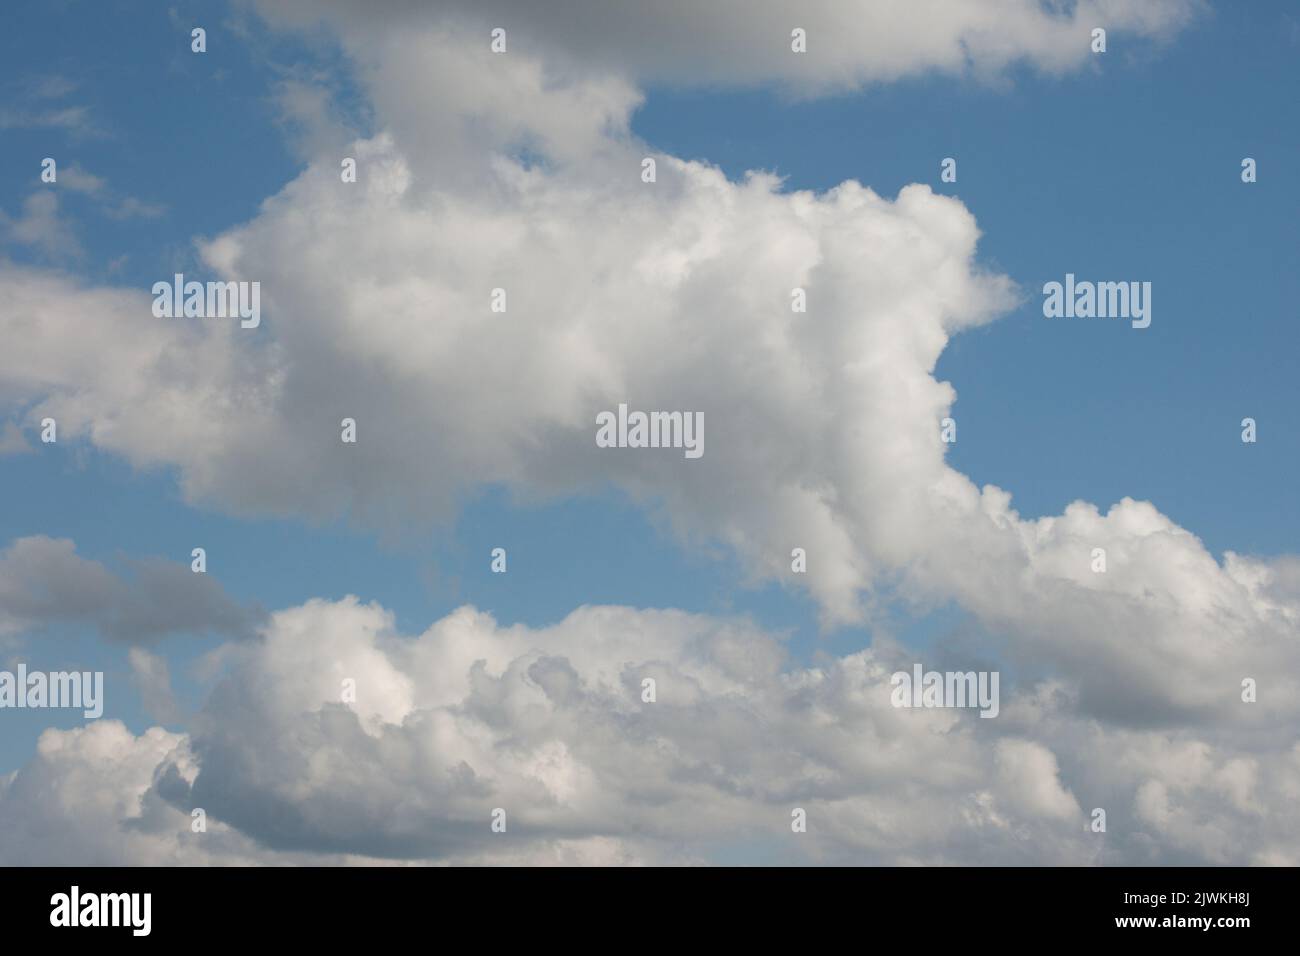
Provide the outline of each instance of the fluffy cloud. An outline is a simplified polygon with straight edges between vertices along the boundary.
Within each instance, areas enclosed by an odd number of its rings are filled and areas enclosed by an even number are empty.
[[[415,638],[399,634],[385,609],[348,600],[312,602],[274,614],[261,640],[232,647],[227,669],[187,737],[151,730],[136,738],[114,721],[43,735],[37,755],[0,789],[0,805],[11,824],[0,839],[2,862],[44,861],[145,862],[223,857],[287,862],[313,858],[437,862],[671,862],[714,859],[741,841],[789,862],[958,863],[1290,862],[1300,859],[1294,792],[1300,780],[1300,751],[1293,742],[1213,741],[1186,732],[1112,731],[1077,717],[1066,693],[1047,683],[1004,692],[1003,718],[986,722],[972,711],[893,708],[889,675],[910,658],[890,643],[807,667],[792,666],[779,642],[743,621],[614,607],[585,607],[549,628],[500,627],[487,614],[463,607]],[[190,834],[190,811],[204,808],[211,832]],[[1091,808],[1107,810],[1107,833],[1090,832]],[[793,808],[807,810],[808,832],[790,832]],[[492,810],[506,809],[507,833],[490,832]],[[642,702],[642,680],[655,678],[656,701]],[[355,701],[344,702],[344,680],[354,681]],[[77,825],[60,831],[59,819],[76,816]]]
[[[14,866],[63,865],[96,866],[129,865],[231,865],[371,862],[340,857],[270,853],[217,819],[205,818],[206,832],[194,833],[194,816],[161,800],[152,788],[159,765],[165,760],[170,768],[184,766],[184,738],[155,727],[136,737],[119,721],[105,719],[71,731],[48,730],[41,736],[34,757],[20,770],[0,779],[0,812],[13,824],[0,833],[0,859]]]
[[[186,494],[244,512],[295,512],[319,519],[347,510],[359,522],[393,528],[447,514],[459,495],[484,483],[503,483],[529,492],[568,493],[612,481],[645,501],[662,501],[679,531],[724,540],[765,575],[779,570],[795,544],[817,554],[810,584],[835,619],[850,620],[879,556],[853,543],[854,526],[897,505],[896,525],[928,516],[929,508],[908,488],[944,474],[937,425],[954,393],[929,375],[949,332],[988,319],[1010,301],[1009,284],[973,268],[976,225],[957,201],[911,186],[893,203],[852,182],[824,196],[780,193],[768,176],[731,184],[716,169],[663,157],[655,189],[640,185],[638,154],[625,146],[603,185],[501,162],[499,180],[486,195],[417,186],[413,171],[387,138],[357,145],[365,182],[350,190],[330,167],[313,168],[272,202],[260,220],[210,242],[206,257],[223,274],[260,276],[271,343],[252,345],[231,326],[152,319],[146,295],[72,287],[53,277],[12,270],[0,321],[20,334],[3,363],[3,385],[30,401],[29,421],[53,415],[66,436],[82,434],[142,465],[177,464]],[[625,401],[639,408],[703,411],[707,427],[704,458],[603,451],[594,445],[595,414]],[[338,442],[338,422],[355,417],[361,438],[355,448]],[[488,312],[489,290],[501,285],[510,297],[506,316]],[[811,314],[790,312],[790,289],[809,288]]]

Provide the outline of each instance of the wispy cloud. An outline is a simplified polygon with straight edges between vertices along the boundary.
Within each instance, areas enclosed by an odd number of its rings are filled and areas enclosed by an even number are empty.
[[[104,208],[105,214],[111,218],[121,220],[141,218],[142,219],[158,219],[166,213],[167,207],[163,204],[150,202],[127,196]]]
[[[80,244],[60,209],[60,200],[57,194],[46,189],[33,194],[25,200],[21,214],[16,217],[10,217],[0,210],[0,237],[9,242],[34,248],[51,259],[62,260],[80,257],[82,253]]]
[[[103,194],[108,182],[102,177],[92,174],[75,163],[67,166],[59,172],[57,182],[62,188],[89,195],[96,196]]]
[[[79,85],[75,80],[60,74],[49,74],[30,77],[21,85],[26,98],[43,99],[60,99],[68,95],[77,89]]]
[[[51,109],[38,110],[0,109],[0,130],[29,129],[57,129],[84,135],[94,135],[100,132],[92,122],[89,108],[82,106],[68,106]]]
[[[214,577],[192,571],[187,565],[155,558],[126,560],[127,575],[118,574],[102,563],[79,556],[72,541],[39,535],[17,539],[0,554],[0,631],[14,633],[70,624],[89,624],[110,640],[143,645],[173,634],[213,633],[237,639],[251,637],[263,615],[259,608],[242,606],[227,594]]]
[[[8,420],[0,431],[0,456],[23,454],[28,453],[32,450],[21,430],[14,422]]]

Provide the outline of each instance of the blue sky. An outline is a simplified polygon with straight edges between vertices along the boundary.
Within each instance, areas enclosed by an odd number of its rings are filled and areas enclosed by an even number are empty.
[[[1125,495],[1147,499],[1200,536],[1214,553],[1286,554],[1300,539],[1294,480],[1300,460],[1296,366],[1300,187],[1287,165],[1300,149],[1294,111],[1300,27],[1286,3],[1265,4],[1250,18],[1207,17],[1169,45],[1135,55],[1118,48],[1098,67],[1060,78],[1020,75],[985,85],[936,75],[808,102],[774,91],[650,89],[633,130],[656,148],[718,164],[734,180],[751,168],[776,171],[791,189],[823,190],[853,178],[889,197],[914,180],[961,198],[980,223],[982,262],[1015,278],[1025,299],[1011,315],[952,340],[936,371],[957,388],[958,439],[949,460],[974,480],[1007,487],[1025,518],[1056,513],[1077,497],[1107,505]],[[318,528],[289,519],[247,520],[184,504],[171,473],[141,473],[101,452],[73,444],[3,460],[0,535],[5,541],[31,534],[71,537],[84,557],[110,561],[124,553],[185,560],[197,542],[209,549],[211,571],[235,597],[273,609],[316,597],[354,593],[395,610],[400,625],[415,632],[460,603],[473,603],[508,623],[550,624],[583,602],[751,614],[761,624],[796,635],[796,652],[851,649],[869,639],[863,630],[821,634],[806,596],[774,585],[750,587],[728,562],[678,547],[652,519],[612,492],[595,498],[520,505],[501,489],[469,500],[455,525],[418,540],[385,542],[344,522]],[[1,44],[10,92],[53,75],[78,78],[66,100],[89,107],[90,130],[9,129],[0,158],[0,209],[17,216],[47,154],[106,179],[114,192],[166,205],[157,219],[114,220],[86,196],[66,200],[85,254],[67,266],[90,279],[149,286],[159,274],[197,269],[190,241],[242,222],[302,169],[270,88],[286,64],[307,56],[327,68],[338,62],[328,45],[214,34],[206,59],[177,53],[192,16],[139,16],[135,4],[69,5],[59,16],[35,4],[18,4]],[[1040,287],[1070,271],[1080,277],[1140,277],[1154,282],[1154,324],[1141,332],[1121,322],[1080,327],[1042,318]],[[0,767],[12,769],[26,757],[46,716],[4,736]],[[922,641],[962,616],[950,610],[915,620],[900,612],[900,631]],[[181,687],[196,644],[173,638],[164,647]],[[107,710],[137,727],[148,725],[136,702],[114,693]],[[70,658],[59,644],[26,649],[33,667]],[[511,574],[489,574],[487,554],[498,544],[509,547]],[[69,635],[86,657],[111,662],[115,650]],[[1242,445],[1239,421],[1249,415],[1259,421],[1260,442]],[[1240,183],[1241,157],[1257,158],[1259,183]],[[958,159],[958,183],[939,182],[939,160]],[[14,246],[5,252],[20,263],[32,253]],[[206,9],[200,20],[218,26],[224,17]]]
[[[1229,550],[1269,559],[1295,553],[1300,539],[1295,476],[1300,470],[1300,378],[1296,373],[1300,186],[1291,167],[1300,149],[1295,107],[1300,95],[1300,12],[1289,2],[1259,2],[1244,17],[1213,9],[1164,42],[1112,36],[1108,54],[1055,77],[1021,65],[988,80],[930,72],[818,98],[802,98],[774,83],[745,89],[648,82],[631,130],[655,150],[715,164],[734,182],[755,168],[780,174],[787,190],[825,191],[851,178],[892,199],[907,183],[922,182],[965,203],[981,228],[978,263],[1015,281],[1021,304],[995,321],[952,337],[934,374],[954,386],[958,437],[947,462],[976,482],[1006,488],[1024,519],[1057,514],[1078,498],[1105,508],[1125,497],[1146,500],[1200,538],[1217,559]],[[291,516],[233,516],[218,502],[186,503],[174,468],[143,469],[79,439],[0,458],[0,547],[30,534],[74,539],[78,554],[124,571],[130,559],[156,556],[188,565],[191,547],[207,549],[209,571],[238,602],[273,610],[351,593],[392,610],[403,633],[416,634],[463,603],[477,606],[505,624],[550,625],[585,603],[748,616],[763,629],[786,637],[794,659],[805,664],[865,648],[877,632],[970,661],[984,659],[983,626],[955,603],[890,604],[874,625],[820,626],[817,603],[802,589],[751,580],[725,547],[687,547],[671,535],[660,512],[635,505],[613,486],[574,498],[521,500],[497,484],[466,495],[454,519],[432,529],[387,537],[343,518],[320,526]],[[0,212],[13,221],[40,190],[40,160],[48,155],[105,181],[94,194],[59,188],[60,210],[82,251],[56,257],[13,240],[0,245],[0,260],[38,269],[53,266],[87,284],[146,289],[171,273],[203,274],[194,243],[244,223],[306,167],[308,150],[275,94],[285,78],[319,83],[360,134],[375,133],[370,107],[339,48],[326,36],[272,33],[226,5],[114,3],[17,3],[5,9],[0,51]],[[83,628],[66,627],[3,644],[6,661],[40,669],[100,669],[108,674],[107,712],[138,734],[153,723],[132,687],[126,649]],[[1040,289],[1070,271],[1080,279],[1150,281],[1154,288],[1152,326],[1045,319]],[[196,665],[222,638],[179,634],[157,644],[183,706],[198,709],[207,691]],[[79,713],[9,711],[0,738],[0,774],[23,766],[43,728],[80,726]],[[72,106],[85,111],[61,128],[33,124],[30,116]],[[719,859],[765,858],[767,841],[738,840]],[[208,54],[188,51],[190,25],[208,27]],[[157,207],[147,216],[114,214],[127,197]],[[489,573],[490,550],[508,548],[510,573]],[[1259,442],[1241,443],[1241,418],[1258,420]],[[1258,183],[1241,183],[1242,157],[1258,161]],[[939,181],[944,157],[958,160],[958,182]],[[1005,661],[1008,680],[1039,663]]]

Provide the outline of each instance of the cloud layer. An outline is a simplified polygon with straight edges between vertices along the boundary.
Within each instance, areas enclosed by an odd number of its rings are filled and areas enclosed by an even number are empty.
[[[18,814],[32,788],[103,773],[124,802],[104,809],[106,821],[139,800],[168,842],[196,804],[248,841],[229,851],[427,859],[687,859],[725,839],[771,841],[776,853],[877,862],[1294,862],[1299,598],[1294,562],[1214,555],[1149,503],[1124,499],[1105,510],[1077,501],[1060,516],[1025,521],[1001,488],[978,488],[946,464],[939,430],[956,392],[932,373],[951,335],[994,319],[1017,300],[1011,282],[979,267],[975,218],[960,202],[914,184],[889,199],[853,181],[821,194],[790,192],[761,172],[732,182],[714,167],[660,153],[628,132],[644,81],[773,83],[800,95],[934,70],[994,74],[1020,62],[1051,73],[1083,64],[1091,25],[1161,37],[1187,20],[1192,4],[1077,3],[1066,13],[1035,3],[914,5],[882,22],[839,4],[812,4],[790,25],[774,5],[684,5],[677,19],[608,20],[604,5],[570,2],[543,18],[528,4],[447,8],[438,18],[405,4],[383,30],[351,4],[267,5],[272,22],[302,27],[322,17],[338,36],[375,113],[376,130],[349,143],[359,181],[341,182],[339,154],[321,153],[250,221],[200,244],[212,276],[262,282],[263,327],[251,334],[229,320],[154,319],[144,291],[85,287],[61,274],[2,266],[0,394],[27,427],[52,415],[62,430],[143,467],[175,466],[187,497],[241,514],[337,517],[389,532],[450,516],[463,496],[492,483],[532,496],[569,496],[610,484],[665,516],[683,542],[718,544],[753,577],[807,587],[827,624],[872,623],[885,593],[925,606],[953,600],[978,618],[994,656],[1023,677],[998,721],[890,709],[882,685],[904,658],[885,642],[811,670],[790,666],[777,642],[748,625],[667,612],[590,607],[547,630],[505,629],[467,608],[415,639],[396,636],[384,610],[356,602],[312,603],[276,614],[261,643],[242,648],[189,734],[133,737],[122,728],[48,733],[35,760],[9,781],[4,800]],[[705,457],[596,448],[595,415],[625,402],[637,408],[704,412]],[[507,807],[514,837],[487,845],[486,813]],[[490,54],[484,27],[509,14],[510,53]],[[103,849],[127,857],[181,851],[125,841]],[[790,844],[791,807],[810,809],[808,839]],[[790,27],[809,29],[810,54],[788,53]],[[1088,832],[1087,811],[1108,807],[1110,834]],[[640,705],[640,677],[660,679],[660,702]],[[359,684],[355,708],[338,700],[345,676]],[[357,445],[339,442],[342,418],[357,420]],[[807,549],[808,574],[790,574],[794,547]],[[1242,703],[1242,679],[1259,680],[1259,703]],[[807,290],[808,313],[791,312],[792,289]],[[42,553],[70,561],[70,545],[45,542]],[[507,290],[507,312],[489,311],[494,288]],[[657,162],[656,182],[641,181],[644,156]],[[137,675],[157,678],[154,662],[138,656]]]
[[[261,640],[232,648],[227,669],[187,736],[152,730],[136,738],[114,721],[44,735],[36,757],[0,789],[0,805],[11,824],[0,838],[0,859],[7,863],[49,858],[123,862],[241,858],[287,862],[315,852],[331,859],[451,862],[676,862],[724,858],[728,848],[747,844],[777,861],[884,863],[1295,863],[1300,860],[1295,793],[1300,781],[1300,747],[1214,732],[1117,730],[1078,716],[1070,691],[1050,680],[1005,690],[1000,718],[982,721],[972,711],[899,709],[890,705],[890,672],[911,666],[909,652],[888,642],[811,667],[792,667],[780,642],[743,621],[615,607],[581,608],[551,628],[500,627],[486,614],[464,607],[414,637],[398,634],[386,610],[351,599],[313,602],[275,614]],[[74,807],[80,828],[41,848],[39,844]],[[192,809],[204,809],[211,832],[191,833]],[[807,833],[790,830],[795,807],[807,812]],[[1105,834],[1089,828],[1096,807],[1108,814]],[[507,811],[504,835],[489,827],[496,808]],[[642,698],[645,679],[655,680],[655,701]]]
[[[393,48],[395,35],[434,30],[485,48],[489,29],[505,28],[512,52],[544,58],[553,72],[619,74],[634,82],[685,85],[774,85],[787,92],[806,95],[842,91],[931,71],[991,78],[1019,63],[1052,75],[1081,67],[1089,56],[1093,28],[1142,43],[1170,38],[1206,9],[1199,0],[1082,0],[1069,3],[1034,0],[913,0],[906,2],[808,0],[795,6],[778,0],[716,0],[710,3],[670,0],[653,4],[613,5],[596,0],[569,0],[541,5],[522,0],[453,0],[435,7],[413,0],[386,4],[384,18],[375,18],[369,5],[351,0],[257,0],[256,9],[273,24],[301,28],[324,23],[353,51]],[[792,54],[790,33],[798,27],[807,33],[807,54]]]

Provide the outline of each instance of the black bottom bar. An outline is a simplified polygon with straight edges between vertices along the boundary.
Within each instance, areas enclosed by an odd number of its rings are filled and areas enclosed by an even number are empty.
[[[1134,937],[1137,941],[1230,945],[1286,931],[1296,882],[1294,870],[1230,868],[1054,869],[630,869],[622,870],[399,868],[195,869],[37,868],[2,871],[5,941],[76,936],[78,941],[171,942],[318,941],[335,945],[352,939],[371,947],[390,933],[428,933],[443,946],[460,937],[495,944],[514,938],[537,947],[575,942],[634,947],[715,940],[731,949],[749,940],[769,946],[788,937],[805,948],[832,930],[866,946],[892,938],[980,943]],[[136,933],[144,927],[144,893],[148,896],[148,934]],[[119,926],[71,926],[75,922],[116,922]]]

